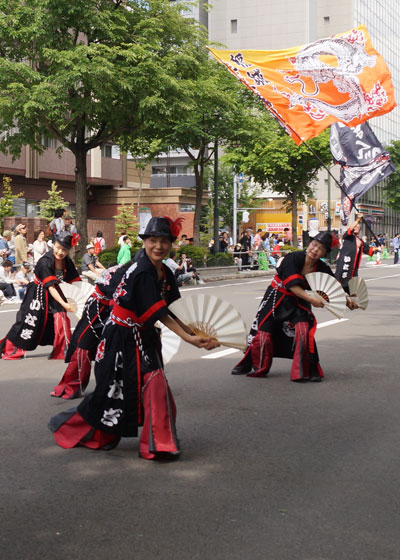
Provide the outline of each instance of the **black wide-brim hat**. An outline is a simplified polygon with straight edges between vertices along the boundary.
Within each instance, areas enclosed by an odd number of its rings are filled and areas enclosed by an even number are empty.
[[[73,237],[70,233],[66,231],[62,231],[56,236],[55,241],[57,242],[65,248],[69,250],[72,248],[72,239]]]
[[[149,237],[167,237],[171,239],[171,241],[175,241],[177,237],[171,231],[171,226],[170,222],[167,218],[163,217],[152,217],[149,221],[143,234],[139,234],[140,239],[145,239]]]
[[[323,245],[326,249],[327,253],[329,253],[333,247],[337,245],[337,239],[332,233],[325,231],[321,232],[320,232],[315,236],[311,239],[317,241]]]

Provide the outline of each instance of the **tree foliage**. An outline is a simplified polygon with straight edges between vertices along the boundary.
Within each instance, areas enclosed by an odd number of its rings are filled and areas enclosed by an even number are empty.
[[[115,220],[115,227],[116,243],[121,235],[128,235],[131,239],[132,243],[136,240],[139,230],[139,226],[136,215],[135,204],[127,204],[123,202],[120,208],[120,211],[118,215],[114,216]]]
[[[206,170],[212,163],[214,157],[215,141],[219,146],[223,146],[229,141],[233,142],[237,135],[237,130],[246,128],[245,122],[249,115],[249,96],[237,80],[233,77],[218,63],[210,57],[200,41],[197,57],[198,68],[193,78],[185,83],[185,104],[174,103],[175,121],[163,129],[163,139],[164,151],[171,149],[183,149],[189,158],[194,171],[196,186],[196,201],[194,221],[194,241],[198,245],[200,236],[200,222],[203,196],[207,189]]]
[[[391,174],[384,183],[384,191],[386,200],[389,206],[395,211],[400,213],[400,141],[392,141],[390,145],[386,148],[390,155],[392,162],[398,171]]]
[[[3,176],[3,181],[2,179],[3,186],[1,190],[0,207],[0,234],[3,230],[4,226],[4,218],[7,216],[13,216],[16,214],[13,208],[13,204],[14,200],[19,198],[23,196],[23,191],[15,195],[12,193],[12,189],[11,185],[12,181],[11,177],[7,176]]]
[[[40,140],[42,135],[49,135],[57,139],[61,148],[67,147],[75,157],[76,204],[76,221],[83,247],[87,242],[87,210],[86,157],[89,151],[110,142],[126,145],[150,122],[155,130],[158,122],[172,122],[174,107],[181,102],[184,106],[185,80],[192,77],[198,64],[195,45],[198,29],[180,15],[179,8],[167,0],[74,0],[70,2],[55,0],[0,0],[0,129],[3,133],[0,142],[0,150],[18,157],[24,145],[29,145],[41,153],[43,149]]]
[[[230,147],[227,154],[227,160],[236,166],[248,176],[253,178],[260,185],[269,187],[276,192],[286,196],[283,206],[292,213],[292,230],[296,232],[297,224],[297,203],[306,202],[309,197],[313,196],[313,183],[316,179],[319,171],[324,165],[328,165],[332,158],[329,145],[329,132],[325,131],[307,143],[319,157],[315,156],[305,144],[297,146],[290,137],[272,117],[266,110],[258,110],[253,113],[251,125],[246,130],[240,131],[240,147]]]
[[[62,191],[58,189],[56,181],[52,181],[51,187],[47,192],[49,197],[40,201],[39,206],[39,217],[44,218],[49,222],[54,218],[55,211],[61,209],[67,209],[68,204],[62,196]]]

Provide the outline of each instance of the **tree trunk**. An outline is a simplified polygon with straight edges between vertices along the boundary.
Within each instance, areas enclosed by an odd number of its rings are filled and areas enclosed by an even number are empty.
[[[196,183],[196,198],[194,218],[194,243],[197,247],[200,243],[200,221],[201,215],[203,194],[204,188],[204,164],[197,161],[194,166],[195,177]]]
[[[75,189],[76,203],[76,217],[75,221],[78,233],[81,238],[79,243],[80,253],[80,258],[84,255],[88,241],[87,222],[87,175],[86,152],[83,148],[76,150],[75,157],[75,179],[76,185]]]
[[[291,199],[292,209],[292,245],[296,248],[298,248],[297,227],[297,193],[293,191]]]

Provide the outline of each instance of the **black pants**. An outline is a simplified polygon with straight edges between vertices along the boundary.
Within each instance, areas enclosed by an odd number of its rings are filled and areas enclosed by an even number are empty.
[[[5,283],[0,283],[0,289],[3,293],[5,297],[10,298],[10,297],[14,297],[16,294],[13,284]]]

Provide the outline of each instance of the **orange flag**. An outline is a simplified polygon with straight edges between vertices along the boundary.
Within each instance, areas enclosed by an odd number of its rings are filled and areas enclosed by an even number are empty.
[[[390,72],[382,56],[374,49],[365,26],[360,26],[349,31],[302,46],[280,51],[232,50],[209,49],[216,59],[225,65],[231,73],[258,96],[281,123],[297,144],[316,136],[334,122],[340,121],[350,127],[356,126],[371,118],[391,111],[396,106]]]

